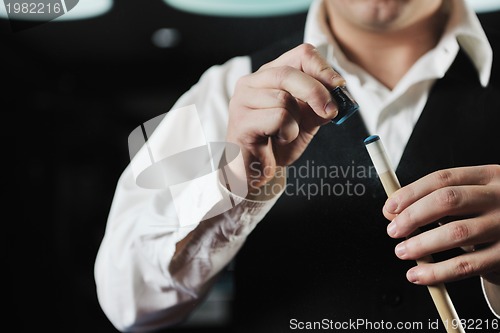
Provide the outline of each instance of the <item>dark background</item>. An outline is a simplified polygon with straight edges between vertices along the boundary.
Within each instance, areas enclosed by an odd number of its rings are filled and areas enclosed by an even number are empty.
[[[103,235],[107,216],[118,177],[129,161],[127,139],[130,132],[142,123],[167,111],[181,94],[197,81],[202,72],[211,65],[222,63],[233,56],[246,54],[303,28],[305,14],[258,18],[220,18],[188,14],[172,9],[159,0],[151,1],[116,1],[110,12],[97,18],[77,21],[52,22],[14,33],[6,19],[0,19],[0,50],[2,89],[0,96],[2,157],[2,222],[6,229],[4,233],[4,254],[8,314],[4,325],[13,324],[16,332],[117,332],[103,314],[97,302],[93,274],[95,256]],[[150,38],[159,28],[177,28],[182,38],[176,48],[162,49],[154,46]],[[499,28],[500,12],[483,16],[484,24]]]
[[[94,260],[103,235],[107,216],[118,177],[129,161],[127,140],[130,132],[142,123],[169,110],[177,98],[197,81],[202,72],[212,65],[223,63],[232,56],[247,54],[304,27],[305,14],[258,18],[244,18],[210,17],[185,13],[172,9],[161,1],[119,1],[106,15],[87,20],[51,22],[13,33],[9,21],[0,19],[0,49],[2,88],[0,107],[2,118],[2,187],[4,195],[2,221],[8,230],[4,233],[8,302],[9,314],[5,320],[15,325],[17,332],[116,332],[102,312],[97,302],[93,272]],[[156,47],[151,40],[153,33],[159,28],[177,28],[181,38],[176,48],[164,49]],[[192,328],[183,331],[196,331]]]

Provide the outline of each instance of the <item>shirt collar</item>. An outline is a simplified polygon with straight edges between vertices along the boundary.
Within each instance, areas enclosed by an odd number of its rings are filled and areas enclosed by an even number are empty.
[[[440,50],[444,52],[449,48],[451,43],[458,43],[464,51],[470,58],[478,73],[479,80],[483,86],[487,86],[490,78],[493,58],[493,52],[485,33],[477,16],[473,9],[469,7],[464,0],[451,0],[450,15],[449,21],[440,42],[433,51]],[[304,39],[304,43],[309,43],[317,47],[320,52],[326,56],[331,51],[342,65],[340,66],[347,70],[354,65],[347,60],[337,45],[329,29],[326,17],[326,10],[324,4],[324,0],[314,0],[310,8],[306,21]],[[442,73],[436,73],[436,76],[442,77]]]

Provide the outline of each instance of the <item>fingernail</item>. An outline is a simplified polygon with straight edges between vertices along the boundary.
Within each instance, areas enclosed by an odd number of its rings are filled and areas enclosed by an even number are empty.
[[[407,255],[406,250],[406,246],[405,242],[401,242],[403,243],[398,244],[395,249],[395,252],[398,257],[402,259],[405,259]]]
[[[336,104],[331,101],[327,104],[325,111],[328,116],[335,118],[338,114],[338,108]]]
[[[391,198],[392,199],[387,200],[386,204],[385,205],[385,210],[390,213],[395,213],[397,212],[398,204],[396,200]]]
[[[412,283],[418,284],[419,277],[419,273],[417,269],[410,269],[407,273],[407,279]]]
[[[335,75],[332,79],[332,85],[335,87],[341,87],[346,86],[346,82],[344,78],[339,75]]]
[[[395,222],[393,220],[387,227],[387,232],[389,236],[394,237],[397,235],[396,230],[397,226]]]

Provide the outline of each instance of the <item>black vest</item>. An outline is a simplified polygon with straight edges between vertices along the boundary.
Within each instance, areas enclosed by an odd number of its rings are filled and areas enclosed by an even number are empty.
[[[235,260],[234,330],[238,332],[289,332],[301,322],[348,323],[360,319],[376,325],[381,322],[422,322],[423,329],[402,330],[408,332],[443,332],[442,326],[437,330],[429,329],[428,324],[441,321],[426,287],[413,285],[406,280],[405,273],[415,262],[398,260],[394,254],[394,247],[399,241],[391,239],[386,233],[387,222],[381,212],[386,196],[362,141],[369,135],[359,115],[355,115],[341,125],[328,124],[322,127],[304,154],[290,169],[287,191],[248,238]],[[476,71],[464,53],[460,53],[447,74],[433,86],[427,103],[410,138],[396,172],[403,186],[435,170],[460,166],[500,163],[498,133],[500,129],[500,95],[498,70],[494,68],[492,82],[487,88],[481,87]],[[491,321],[495,318],[487,306],[480,287],[479,277],[446,284],[460,317],[471,321],[481,319]],[[301,35],[266,51],[252,56],[253,70],[301,42]],[[384,332],[375,326],[358,327],[357,331],[350,325],[350,332]],[[458,254],[455,250],[433,256],[436,261]],[[494,332],[499,330],[488,329],[483,325],[483,332]],[[491,42],[498,45],[496,36]]]

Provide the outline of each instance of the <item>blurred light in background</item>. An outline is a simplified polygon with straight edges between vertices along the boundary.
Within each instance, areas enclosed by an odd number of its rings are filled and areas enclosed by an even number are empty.
[[[238,16],[245,17],[260,16],[258,17],[292,14],[307,11],[312,1],[313,0],[163,0],[169,5],[177,9],[197,14],[217,16]]]
[[[162,28],[155,31],[152,36],[152,41],[155,46],[159,48],[170,48],[174,47],[179,43],[180,39],[180,33],[177,29],[169,28]]]
[[[91,18],[99,16],[104,14],[108,12],[112,8],[113,4],[113,0],[80,0],[78,4],[71,10],[65,14],[55,19],[59,21],[68,20],[77,20]]]
[[[196,14],[216,16],[255,17],[273,16],[293,14],[307,11],[313,0],[162,0],[168,5],[174,8]],[[96,17],[104,14],[111,10],[113,6],[113,0],[60,0],[63,7],[68,9],[66,13],[53,19],[57,21],[78,20]],[[500,11],[500,0],[465,0],[476,12],[481,13],[496,11]],[[45,21],[46,17],[42,15],[20,15],[14,18],[11,8],[10,18],[22,20]],[[4,1],[0,1],[0,18],[9,19],[5,4],[10,2]],[[48,1],[47,3],[56,3],[59,1]],[[27,3],[36,3],[33,1],[27,1]]]
[[[313,0],[163,0],[169,5],[177,9],[197,14],[217,16],[240,16],[244,17],[259,16],[267,16],[291,14],[306,11]],[[500,0],[465,0],[477,13],[482,13],[500,10]]]
[[[61,4],[63,8],[67,8],[67,12],[55,18],[54,21],[60,21],[77,20],[93,18],[107,13],[113,7],[113,0],[85,0],[77,1],[75,6],[75,0],[62,0]],[[29,20],[32,21],[46,21],[49,15],[39,15],[35,14],[29,15],[20,11],[19,15],[15,15],[18,9],[14,10],[14,2],[12,2],[9,16],[5,4],[9,2],[0,1],[0,18],[5,19]],[[52,1],[45,2],[39,1],[46,6],[41,8],[45,11],[49,10],[47,6],[51,4],[53,5],[57,3]],[[33,3],[38,5],[38,3],[31,1],[26,1],[26,3]],[[33,7],[36,9],[40,9],[40,7]],[[17,3],[22,3],[22,1],[18,1]]]
[[[467,3],[478,13],[482,13],[496,11],[500,10],[500,0],[466,0]]]

